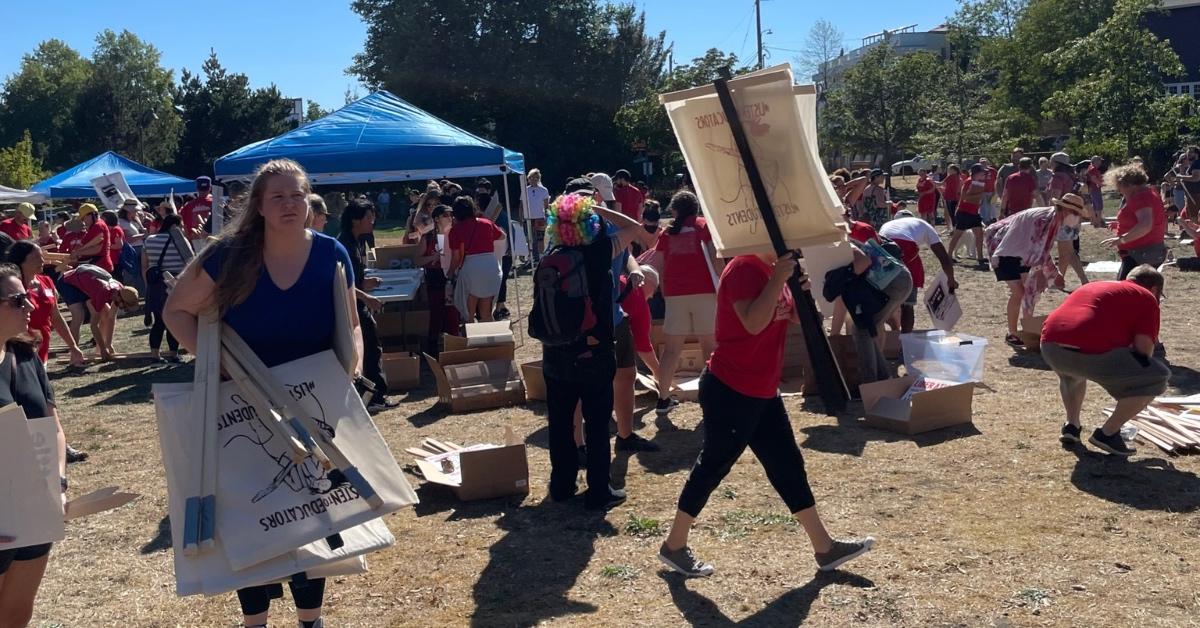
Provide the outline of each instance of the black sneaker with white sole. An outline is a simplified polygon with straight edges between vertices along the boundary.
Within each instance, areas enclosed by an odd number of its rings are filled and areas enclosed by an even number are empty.
[[[634,432],[627,438],[623,438],[619,436],[615,439],[615,449],[619,452],[657,452],[661,450],[660,446]]]
[[[1089,438],[1088,442],[1097,448],[1109,454],[1125,457],[1133,455],[1136,451],[1125,443],[1119,432],[1109,435],[1104,434],[1101,428],[1097,428]]]
[[[607,497],[603,497],[599,500],[593,499],[589,493],[585,499],[585,506],[586,510],[606,511],[610,510],[624,503],[627,498],[626,491],[622,489],[615,489],[609,485]]]
[[[859,540],[852,540],[848,541],[834,540],[832,548],[827,552],[814,554],[820,571],[832,571],[849,561],[862,555],[871,550],[876,540],[872,536]]]
[[[688,577],[708,577],[715,571],[713,566],[698,559],[689,547],[685,546],[677,550],[670,550],[664,542],[660,547],[658,556],[661,561],[673,570]]]
[[[1069,423],[1065,423],[1061,429],[1060,442],[1066,444],[1077,444],[1081,442],[1081,427],[1072,425]]]
[[[671,410],[679,405],[679,401],[673,398],[668,398],[664,399],[659,399],[655,407],[656,415],[663,417],[667,416]]]

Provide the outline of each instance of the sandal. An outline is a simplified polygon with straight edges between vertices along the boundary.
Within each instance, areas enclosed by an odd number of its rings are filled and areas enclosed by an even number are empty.
[[[1025,344],[1023,340],[1017,336],[1012,334],[1008,334],[1005,338],[1005,343],[1012,347],[1017,348],[1024,348]]]

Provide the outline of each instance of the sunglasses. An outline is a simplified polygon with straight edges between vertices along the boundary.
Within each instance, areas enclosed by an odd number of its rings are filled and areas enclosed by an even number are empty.
[[[24,308],[26,304],[31,303],[28,292],[20,292],[8,296],[0,297],[0,302],[4,303],[16,309]]]

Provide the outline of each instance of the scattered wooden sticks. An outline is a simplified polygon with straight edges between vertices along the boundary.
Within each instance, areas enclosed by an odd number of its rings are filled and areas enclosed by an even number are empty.
[[[1172,398],[1162,397],[1157,399],[1127,424],[1137,428],[1136,439],[1157,447],[1169,454],[1200,453],[1200,398]],[[1112,409],[1105,409],[1105,415],[1111,415]]]

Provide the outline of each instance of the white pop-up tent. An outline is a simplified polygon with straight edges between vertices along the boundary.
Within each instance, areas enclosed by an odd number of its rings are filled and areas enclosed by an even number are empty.
[[[10,188],[6,186],[0,185],[0,204],[27,202],[34,204],[41,204],[46,202],[46,197],[40,193]]]

